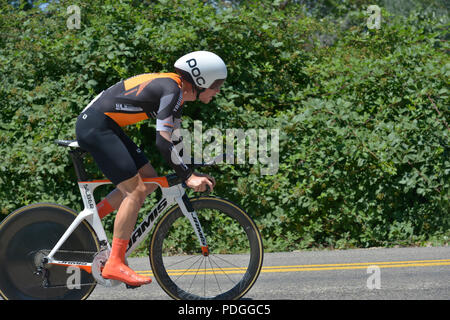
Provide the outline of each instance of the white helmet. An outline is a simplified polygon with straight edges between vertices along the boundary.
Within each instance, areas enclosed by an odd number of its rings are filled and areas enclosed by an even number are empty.
[[[205,51],[195,51],[183,56],[176,61],[174,65],[177,73],[196,87],[203,89],[219,87],[225,80],[227,76],[227,69],[223,60],[217,55],[211,52]]]

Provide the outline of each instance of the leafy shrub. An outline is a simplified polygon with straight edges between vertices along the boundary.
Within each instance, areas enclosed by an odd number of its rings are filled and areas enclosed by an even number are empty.
[[[99,1],[85,3],[72,1],[51,2],[44,10],[37,7],[27,10],[13,7],[3,1],[0,7],[0,102],[0,213],[4,216],[18,207],[39,201],[53,201],[81,210],[80,201],[73,171],[65,150],[52,144],[52,140],[75,138],[74,128],[76,116],[96,94],[121,79],[145,72],[172,71],[173,62],[186,52],[202,49],[217,52],[228,64],[229,76],[219,96],[207,106],[190,102],[185,109],[184,128],[192,128],[194,118],[202,121],[204,129],[259,128],[279,130],[279,168],[275,175],[260,175],[261,164],[225,165],[209,170],[217,179],[216,193],[238,203],[250,213],[260,227],[267,250],[291,250],[318,247],[359,247],[420,244],[449,236],[449,101],[448,82],[449,70],[446,16],[434,17],[431,12],[412,11],[408,16],[397,16],[383,9],[383,21],[380,30],[367,30],[365,10],[370,1],[329,1],[315,2],[247,1],[227,6],[218,1],[213,5],[197,1]],[[170,171],[155,151],[155,125],[151,120],[125,129],[136,142],[142,143],[151,162],[161,175]],[[71,30],[66,27],[67,7],[75,4],[81,8],[81,28]],[[99,174],[91,160],[88,167],[94,176]],[[105,225],[112,232],[113,217],[108,217]],[[154,204],[154,196],[145,205],[146,210]],[[97,196],[102,198],[108,190],[100,190]]]

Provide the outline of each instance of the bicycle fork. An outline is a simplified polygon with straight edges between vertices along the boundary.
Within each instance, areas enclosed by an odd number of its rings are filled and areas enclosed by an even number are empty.
[[[175,198],[182,212],[186,218],[190,221],[191,225],[195,232],[199,242],[202,252],[203,256],[209,256],[209,251],[206,239],[203,230],[199,221],[198,216],[191,204],[185,192],[182,197]]]

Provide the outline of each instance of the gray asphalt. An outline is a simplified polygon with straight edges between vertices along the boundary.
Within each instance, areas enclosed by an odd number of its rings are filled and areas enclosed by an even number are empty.
[[[307,251],[284,253],[266,253],[264,257],[264,267],[256,283],[243,299],[262,300],[387,300],[450,300],[450,247],[446,247],[392,248],[388,249],[382,248],[367,249]],[[91,300],[169,300],[170,298],[154,280],[152,284],[135,289],[126,289],[124,285],[112,288],[97,286],[89,298]],[[150,270],[148,258],[129,258],[129,264],[135,271],[143,271]]]

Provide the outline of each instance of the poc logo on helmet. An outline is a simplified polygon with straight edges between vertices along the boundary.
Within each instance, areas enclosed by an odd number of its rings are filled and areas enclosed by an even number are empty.
[[[195,81],[199,87],[200,86],[205,85],[206,81],[201,75],[201,72],[199,68],[197,67],[197,63],[196,59],[193,58],[186,61],[186,62],[191,69],[191,73],[194,78],[195,78]]]

